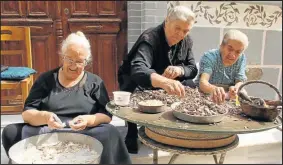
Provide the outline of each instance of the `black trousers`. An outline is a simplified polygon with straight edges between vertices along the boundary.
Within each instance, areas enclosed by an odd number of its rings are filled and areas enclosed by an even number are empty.
[[[110,124],[101,124],[96,127],[90,128],[80,131],[67,131],[70,132],[74,132],[83,134],[88,135],[94,137],[102,143],[103,147],[103,151],[101,156],[101,160],[100,164],[131,164],[130,156],[129,155],[123,139],[116,127]],[[3,145],[6,153],[9,157],[8,152],[11,146],[22,139],[22,134],[26,138],[48,132],[48,126],[42,126],[36,127],[21,123],[22,124],[11,124],[7,126],[3,129],[2,138]],[[60,132],[60,130],[53,130],[53,131]],[[49,132],[52,132],[50,129]]]
[[[126,137],[127,138],[138,138],[138,133],[137,124],[129,122],[127,122],[128,126],[128,131]],[[185,80],[181,82],[184,86],[189,86],[191,88],[195,88],[197,87],[193,80],[189,79],[187,80]]]

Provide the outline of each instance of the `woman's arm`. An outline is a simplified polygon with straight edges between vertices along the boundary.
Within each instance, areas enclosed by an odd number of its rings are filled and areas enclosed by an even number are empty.
[[[29,109],[31,110],[27,110],[22,113],[22,115],[24,122],[28,123],[33,126],[35,126],[46,125],[47,123],[47,122],[53,113],[46,111],[41,111],[34,109]]]
[[[28,123],[31,125],[36,126],[43,125],[47,124],[47,121],[52,113],[47,111],[41,111],[40,105],[43,98],[45,98],[48,94],[48,90],[45,79],[46,79],[46,75],[50,74],[48,73],[44,73],[43,75],[39,76],[37,80],[34,83],[26,100],[25,99],[25,103],[22,115],[24,122]]]
[[[109,116],[102,113],[96,113],[98,114],[90,115],[85,115],[85,116],[87,119],[87,126],[90,127],[94,127],[100,124],[104,124],[102,123],[106,124],[110,123],[112,119]]]
[[[107,90],[104,84],[103,80],[100,79],[99,82],[98,81],[96,85],[95,83],[93,90],[92,88],[91,97],[94,98],[96,101],[95,106],[97,110],[95,114],[87,115],[85,115],[87,119],[87,126],[92,127],[96,126],[103,123],[110,123],[112,119],[112,115],[106,110],[106,104],[110,101]]]
[[[199,86],[199,87],[202,92],[210,94],[215,90],[216,86],[209,83],[209,81],[210,75],[207,73],[203,73],[200,75]]]

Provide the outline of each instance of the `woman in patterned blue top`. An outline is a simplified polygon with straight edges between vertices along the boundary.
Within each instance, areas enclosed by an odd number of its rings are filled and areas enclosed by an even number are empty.
[[[239,88],[243,82],[247,80],[245,73],[246,65],[246,57],[243,52],[247,47],[249,42],[247,36],[243,33],[237,30],[230,30],[225,34],[221,45],[219,49],[213,49],[205,52],[200,61],[199,75],[196,82],[199,86],[200,90],[204,92],[212,95],[212,100],[219,104],[225,101],[226,97],[234,99],[236,95]],[[227,96],[225,91],[223,87],[217,85],[225,85],[229,86],[229,92]]]

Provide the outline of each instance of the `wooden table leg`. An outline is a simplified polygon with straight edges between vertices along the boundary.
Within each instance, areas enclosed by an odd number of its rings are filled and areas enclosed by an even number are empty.
[[[173,154],[168,164],[170,164],[174,163],[174,162],[177,158],[179,155],[180,154]]]
[[[217,157],[217,155],[213,155],[213,157],[216,165],[217,164],[223,164],[226,154],[227,153],[222,153],[218,162]]]
[[[157,149],[153,149],[153,164],[158,164],[158,150]]]

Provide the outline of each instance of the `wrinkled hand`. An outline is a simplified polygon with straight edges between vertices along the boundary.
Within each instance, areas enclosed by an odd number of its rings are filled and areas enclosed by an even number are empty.
[[[238,92],[238,88],[237,88],[234,86],[230,86],[229,89],[229,93],[230,99],[236,99],[236,96]]]
[[[54,115],[57,115],[53,113],[48,113],[47,118],[47,124],[49,129],[60,129],[64,127],[65,126],[61,124],[54,119]]]
[[[212,101],[217,104],[220,104],[224,102],[225,100],[226,95],[225,91],[223,87],[216,87],[212,93]]]
[[[163,85],[163,89],[170,95],[176,95],[180,97],[184,97],[185,95],[185,88],[179,81],[168,79],[168,81],[166,81]]]
[[[69,122],[69,126],[70,126],[72,130],[77,131],[84,130],[87,126],[88,120],[86,116],[82,115],[81,115],[79,116],[78,116],[71,121]]]
[[[163,74],[161,75],[163,76],[170,79],[175,79],[175,78],[180,76],[182,75],[182,71],[181,67],[177,66],[168,66],[165,70]]]

